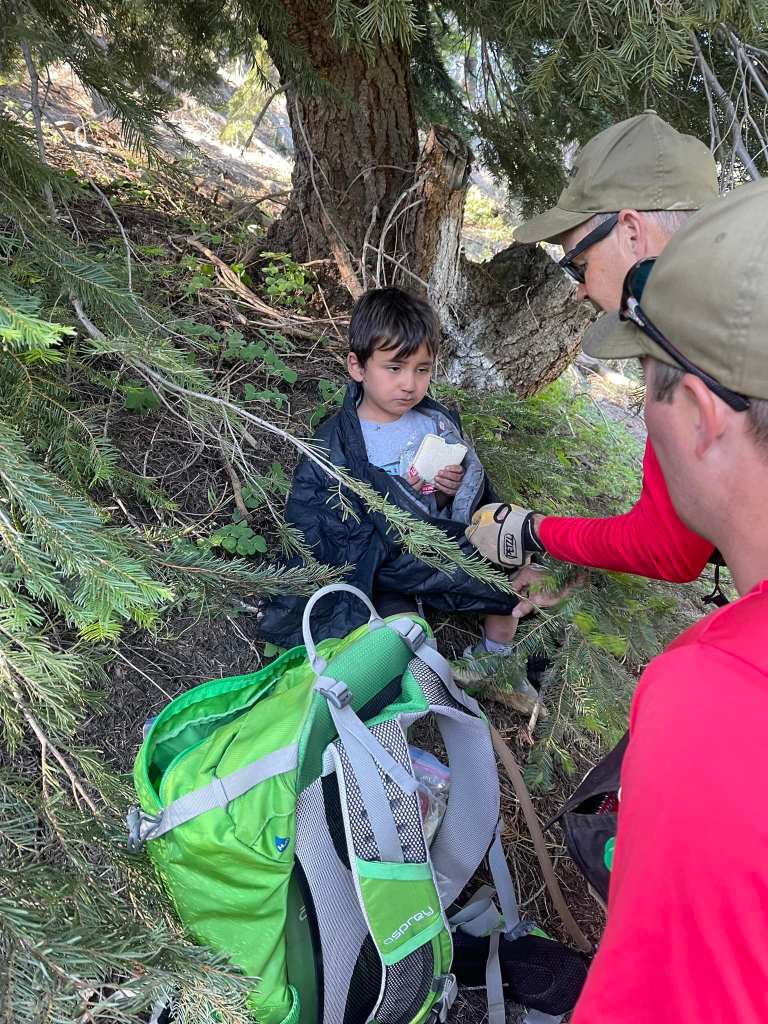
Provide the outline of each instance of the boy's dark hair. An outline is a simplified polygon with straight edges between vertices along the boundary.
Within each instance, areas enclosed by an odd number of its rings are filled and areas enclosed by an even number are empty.
[[[440,324],[437,316],[430,303],[396,286],[369,290],[358,299],[352,311],[349,329],[349,340],[350,350],[363,366],[376,349],[395,350],[395,358],[404,358],[413,354],[424,342],[433,358],[437,353],[440,340]]]

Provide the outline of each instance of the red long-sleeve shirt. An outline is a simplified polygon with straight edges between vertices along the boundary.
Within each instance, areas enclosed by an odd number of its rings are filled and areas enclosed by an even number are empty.
[[[766,726],[768,716],[768,586],[767,579],[740,600],[713,613],[688,630],[649,665],[636,688],[630,719],[630,739],[622,767],[617,839],[609,895],[607,926],[572,1024],[766,1024],[768,1016],[768,850]]]
[[[676,582],[690,582],[698,577],[713,552],[713,546],[683,524],[673,507],[660,465],[652,446],[648,441],[643,462],[643,484],[639,500],[627,514],[607,518],[545,517],[537,531],[542,543],[550,554],[561,560],[590,567],[631,573]]]

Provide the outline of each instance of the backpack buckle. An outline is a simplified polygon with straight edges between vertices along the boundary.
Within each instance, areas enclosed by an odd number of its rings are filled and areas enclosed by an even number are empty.
[[[438,999],[432,1007],[426,1024],[445,1024],[450,1009],[457,995],[458,987],[454,974],[448,974],[435,979],[436,991],[438,995]]]
[[[421,625],[411,620],[405,619],[389,624],[398,634],[415,655],[419,649],[427,640],[426,633]]]
[[[128,809],[126,820],[128,829],[127,850],[130,854],[139,854],[143,851],[146,841],[151,837],[153,832],[160,823],[161,815],[150,815],[143,812],[139,806],[135,804]]]
[[[338,709],[342,709],[350,704],[352,699],[351,693],[347,685],[341,680],[337,680],[324,676],[320,676],[315,683],[315,690],[325,697],[328,702]]]

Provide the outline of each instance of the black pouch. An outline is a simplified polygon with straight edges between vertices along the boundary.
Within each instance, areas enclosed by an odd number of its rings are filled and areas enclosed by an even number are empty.
[[[610,878],[610,870],[606,861],[606,848],[610,841],[616,837],[618,811],[605,808],[616,803],[620,786],[620,772],[629,737],[627,732],[617,746],[587,774],[580,785],[554,818],[545,825],[546,830],[559,820],[564,830],[566,846],[571,856],[603,903],[607,903]]]
[[[535,934],[529,934],[514,940],[501,936],[498,950],[503,984],[506,998],[542,1013],[555,1016],[570,1012],[576,1004],[587,976],[588,961],[583,955],[554,940]],[[484,987],[486,983],[486,968],[490,942],[488,937],[472,937],[459,928],[454,934],[454,961],[452,969],[460,985],[471,987]]]

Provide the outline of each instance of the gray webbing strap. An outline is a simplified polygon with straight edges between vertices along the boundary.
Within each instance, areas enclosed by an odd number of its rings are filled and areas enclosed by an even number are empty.
[[[346,753],[361,794],[368,820],[368,824],[375,839],[381,860],[400,863],[404,861],[401,845],[391,807],[384,785],[375,763],[368,751],[359,742],[355,734],[348,733],[337,723],[340,744]],[[336,720],[335,709],[331,706],[331,714]],[[340,768],[337,772],[341,784],[342,777]]]
[[[418,788],[418,783],[408,771],[400,765],[368,729],[351,706],[351,695],[347,686],[341,681],[319,675],[314,688],[325,697],[340,739],[346,747],[350,736],[359,744],[379,766],[399,787],[404,792],[413,794]]]
[[[474,937],[489,936],[489,950],[486,966],[486,994],[488,1010],[488,1024],[505,1024],[506,1017],[503,984],[499,954],[500,937],[503,925],[500,913],[493,900],[495,892],[491,886],[482,886],[462,909],[450,917],[449,923],[452,930],[459,929]]]
[[[368,596],[350,584],[338,583],[328,585],[321,588],[311,597],[304,609],[302,620],[302,634],[309,661],[315,672],[319,675],[323,672],[327,664],[326,660],[318,655],[315,643],[311,633],[310,622],[311,614],[314,607],[321,599],[330,594],[338,592],[345,592],[353,594],[365,604],[370,613],[368,625],[370,629],[380,628],[384,623]]]
[[[393,629],[404,641],[416,657],[423,661],[440,679],[452,698],[458,703],[478,717],[482,714],[478,702],[454,684],[451,664],[434,647],[421,626],[410,618],[404,617],[391,622],[385,623],[387,627]]]
[[[490,935],[489,953],[486,965],[486,986],[488,1013],[488,1024],[505,1024],[506,1017],[502,975],[499,954],[500,933],[496,931]]]
[[[418,790],[418,782],[385,748],[373,735],[350,706],[351,695],[345,683],[320,675],[315,684],[315,689],[325,697],[340,741],[350,761],[382,861],[403,862],[403,854],[391,806],[380,774],[379,767],[404,793],[413,794]]]
[[[491,887],[486,885],[481,887],[471,898],[464,907],[449,918],[449,923],[452,929],[458,928],[470,935],[479,937],[487,935],[501,927],[502,919],[500,912],[493,901],[495,890]]]
[[[298,745],[294,744],[278,750],[221,778],[214,778],[210,783],[179,798],[164,808],[156,823],[141,835],[144,840],[156,839],[177,827],[215,808],[222,808],[268,778],[291,771],[296,768],[298,760]]]
[[[517,899],[513,882],[504,853],[501,840],[501,823],[499,822],[488,856],[489,865],[504,919],[504,933],[512,939],[526,933],[521,928],[530,926],[521,925]]]
[[[503,935],[512,941],[529,933],[534,927],[533,922],[523,922],[520,918],[515,888],[503,850],[501,839],[501,822],[499,822],[494,840],[489,851],[489,864],[504,918]],[[563,1015],[552,1016],[537,1010],[528,1010],[520,1024],[559,1024]],[[488,973],[491,965],[489,956]],[[498,964],[498,953],[496,959]]]

